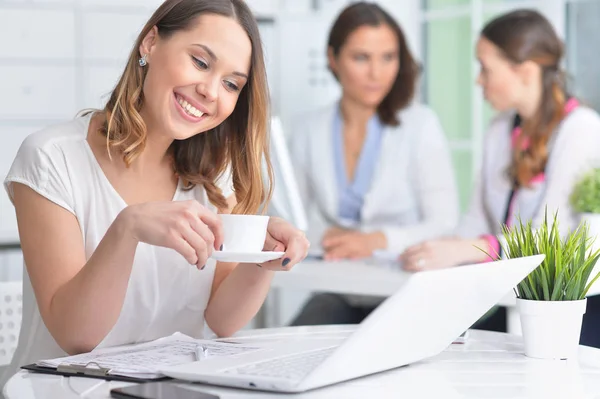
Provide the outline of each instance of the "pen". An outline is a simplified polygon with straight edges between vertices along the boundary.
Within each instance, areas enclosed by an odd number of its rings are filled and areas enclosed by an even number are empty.
[[[197,346],[196,344],[195,351],[196,361],[199,361],[207,358],[208,356],[208,349],[204,346],[200,344],[198,344]]]

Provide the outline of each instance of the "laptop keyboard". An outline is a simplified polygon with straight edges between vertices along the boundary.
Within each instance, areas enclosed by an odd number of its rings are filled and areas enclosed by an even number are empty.
[[[278,378],[292,380],[301,380],[328,357],[337,347],[331,347],[287,356],[244,365],[235,368],[224,370],[225,373],[243,375],[247,375]]]

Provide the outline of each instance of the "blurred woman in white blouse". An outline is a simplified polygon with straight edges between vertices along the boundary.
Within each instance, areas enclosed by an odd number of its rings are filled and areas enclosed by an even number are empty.
[[[600,118],[596,112],[582,105],[565,90],[560,66],[564,47],[550,23],[538,11],[518,10],[496,18],[485,26],[476,47],[477,56],[482,68],[477,83],[483,87],[485,99],[500,113],[492,121],[485,136],[481,172],[474,190],[470,208],[462,220],[454,238],[426,241],[407,249],[401,256],[404,269],[413,271],[435,269],[492,260],[478,248],[487,248],[488,254],[500,254],[500,248],[497,237],[501,234],[501,225],[513,226],[519,216],[524,221],[531,220],[534,227],[542,223],[547,206],[548,216],[558,212],[561,230],[566,231],[577,227],[580,221],[568,201],[575,183],[582,173],[598,163],[600,152]],[[589,299],[582,335],[582,344],[600,346],[600,297]]]
[[[319,247],[327,260],[368,258],[377,250],[400,253],[409,246],[424,240],[447,234],[455,227],[458,217],[458,204],[454,174],[448,144],[437,117],[428,107],[413,102],[418,75],[418,67],[411,54],[402,30],[389,14],[376,4],[360,2],[347,7],[333,24],[328,41],[328,66],[341,85],[343,97],[329,106],[298,118],[291,127],[291,150],[309,223],[308,236],[313,250]],[[359,323],[378,301],[371,301],[368,307],[363,300],[353,301],[341,296],[321,295],[313,298],[294,324]]]

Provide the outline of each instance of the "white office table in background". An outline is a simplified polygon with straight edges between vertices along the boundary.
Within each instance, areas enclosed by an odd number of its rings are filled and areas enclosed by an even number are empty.
[[[524,357],[520,337],[499,333],[472,330],[468,333],[465,344],[453,345],[436,357],[406,367],[295,395],[250,391],[195,385],[193,389],[216,394],[222,399],[265,399],[288,398],[298,399],[353,398],[398,398],[425,399],[479,398],[552,398],[571,399],[600,397],[600,349],[580,347],[579,361],[543,361]],[[103,399],[109,398],[110,389],[131,384],[76,377],[64,377],[31,373],[23,371],[16,374],[7,384],[4,391],[6,399],[65,399],[81,397]],[[294,338],[316,339],[335,336],[348,336],[356,326],[317,326],[243,331],[237,336],[248,341]]]
[[[303,289],[308,291],[386,297],[393,295],[404,283],[410,274],[401,270],[398,264],[388,261],[369,259],[357,261],[325,261],[308,258],[300,264],[294,267],[291,271],[283,273],[276,273],[271,286],[272,290],[267,305],[267,314],[263,316],[271,323],[276,326],[280,325],[277,294],[278,290],[293,289]],[[520,322],[516,307],[515,293],[511,291],[497,304],[507,307],[508,315],[509,333],[520,333]],[[600,280],[591,287],[589,295],[600,295]]]

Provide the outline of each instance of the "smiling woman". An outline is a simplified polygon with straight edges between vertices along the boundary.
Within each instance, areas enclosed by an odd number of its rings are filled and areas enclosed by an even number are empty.
[[[234,176],[234,187],[240,201],[236,207],[242,212],[255,212],[265,199],[265,190],[260,178],[260,153],[268,154],[266,135],[268,120],[268,93],[264,59],[258,30],[251,14],[237,12],[231,1],[167,1],[151,18],[142,30],[129,59],[126,70],[106,105],[103,131],[112,146],[122,149],[125,162],[129,163],[138,155],[144,140],[144,126],[152,125],[167,140],[171,140],[175,169],[188,185],[198,184],[204,186],[212,202],[222,207],[226,207],[225,198],[219,194],[213,182],[227,167],[228,154],[232,154],[231,167],[240,177]],[[122,116],[141,114],[128,123]],[[138,62],[141,58],[147,66],[140,67]],[[247,123],[254,120],[252,127]],[[208,134],[197,135],[200,131]]]
[[[264,301],[274,270],[288,270],[305,257],[309,243],[302,233],[281,219],[270,218],[263,250],[286,252],[283,258],[258,265],[219,264],[211,257],[224,241],[222,222],[217,213],[253,214],[269,199],[269,188],[263,184],[261,160],[268,162],[268,92],[263,55],[256,22],[243,0],[166,0],[141,31],[121,77],[103,111],[86,111],[74,120],[33,134],[24,141],[4,183],[16,210],[25,263],[23,324],[19,344],[11,365],[0,379],[0,386],[22,364],[103,347],[152,340],[178,331],[198,338],[203,336],[205,324],[218,335],[230,335],[249,322]]]

